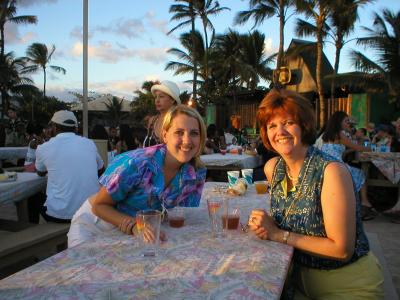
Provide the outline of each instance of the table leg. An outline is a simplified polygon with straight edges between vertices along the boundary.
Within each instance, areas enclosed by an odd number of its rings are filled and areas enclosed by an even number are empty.
[[[29,222],[28,209],[28,203],[27,199],[26,199],[16,202],[18,220],[22,222]]]

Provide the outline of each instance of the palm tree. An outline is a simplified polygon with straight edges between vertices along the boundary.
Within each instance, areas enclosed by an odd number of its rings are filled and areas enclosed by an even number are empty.
[[[212,41],[215,34],[215,30],[213,25],[209,18],[210,16],[218,14],[225,10],[231,10],[227,7],[220,7],[219,2],[212,0],[195,0],[193,3],[193,7],[197,15],[201,18],[203,27],[204,35],[205,51],[204,62],[205,72],[205,76],[204,89],[206,97],[207,97],[209,90],[207,83],[208,77],[209,77],[208,64],[209,47],[211,46]],[[212,34],[209,42],[208,38],[207,28],[210,28]]]
[[[298,11],[303,13],[307,18],[311,18],[314,22],[317,47],[316,77],[316,81],[317,89],[319,100],[319,121],[320,129],[325,124],[326,116],[326,108],[323,89],[322,82],[322,76],[321,72],[322,68],[322,63],[323,45],[326,22],[328,18],[332,11],[332,6],[336,5],[336,1],[326,0],[296,0],[296,6]],[[301,30],[297,29],[297,33],[301,35]]]
[[[56,48],[53,44],[50,51],[45,44],[38,43],[34,43],[29,46],[26,52],[27,57],[25,57],[26,60],[30,65],[26,67],[26,72],[36,72],[41,69],[43,72],[43,81],[44,79],[43,88],[43,97],[46,98],[46,78],[47,72],[46,70],[48,67],[54,71],[59,72],[65,74],[66,70],[59,66],[49,65],[52,57],[56,49]]]
[[[396,13],[388,9],[384,9],[381,16],[376,12],[372,28],[362,27],[367,33],[367,37],[357,38],[357,44],[367,47],[371,50],[375,51],[376,58],[372,59],[369,58],[359,51],[352,51],[351,55],[354,67],[359,71],[365,72],[363,77],[367,79],[366,83],[371,79],[382,86],[386,87],[389,93],[390,98],[396,100],[398,105],[400,105],[400,32],[400,11]]]
[[[4,32],[6,22],[10,22],[18,24],[37,24],[37,17],[32,15],[16,16],[17,11],[16,4],[16,0],[2,0],[0,8],[0,56],[3,57],[4,55],[4,37],[5,39]]]
[[[111,123],[113,126],[117,126],[120,120],[121,120],[122,112],[123,105],[122,104],[124,99],[119,100],[118,97],[114,96],[113,95],[111,99],[108,99],[107,103],[105,102],[106,108],[107,106],[108,113]]]
[[[193,73],[197,69],[198,75],[201,79],[197,81],[201,86],[205,82],[206,76],[204,65],[205,50],[204,41],[202,36],[199,31],[195,31],[194,34],[190,33],[185,33],[181,34],[180,38],[180,42],[184,49],[184,50],[177,48],[172,48],[167,51],[168,53],[172,54],[178,58],[178,61],[171,61],[166,64],[165,70],[174,70],[176,75]],[[194,36],[194,43],[192,42]],[[196,61],[198,64],[194,65]]]
[[[254,20],[254,27],[259,25],[263,23],[266,18],[270,18],[273,16],[277,16],[279,19],[279,27],[280,37],[278,55],[277,60],[277,64],[276,68],[279,69],[283,65],[284,55],[284,28],[287,21],[290,17],[288,14],[288,9],[295,4],[293,0],[249,0],[249,10],[240,12],[236,15],[235,20],[235,24],[242,24],[246,22],[251,18],[255,19]]]
[[[191,26],[192,41],[192,45],[196,44],[195,43],[195,21],[196,15],[193,8],[193,0],[175,0],[175,2],[182,2],[182,4],[175,4],[170,7],[169,12],[175,14],[171,17],[171,21],[183,21],[168,32],[168,35],[177,29],[190,24]],[[197,99],[197,66],[198,62],[195,60],[193,60],[194,67],[193,71],[193,82],[192,87],[193,91],[192,95],[193,99]]]
[[[15,58],[13,52],[9,52],[0,59],[0,88],[1,98],[3,99],[2,106],[2,112],[4,115],[9,106],[9,100],[12,95],[20,95],[24,92],[35,90],[37,88],[33,85],[33,81],[29,78],[24,76],[25,62],[23,58]]]

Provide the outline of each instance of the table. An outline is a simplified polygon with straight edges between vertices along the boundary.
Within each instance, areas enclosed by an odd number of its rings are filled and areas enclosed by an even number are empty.
[[[400,191],[400,153],[396,152],[382,153],[384,152],[360,152],[358,160],[361,164],[361,166],[366,175],[368,187],[369,186],[397,187]],[[371,163],[378,168],[380,172],[384,175],[386,179],[371,178],[369,171]],[[391,210],[395,211],[400,210],[400,198],[395,205]]]
[[[13,159],[18,159],[25,158],[28,150],[28,147],[0,147],[0,160],[8,159],[12,160]]]
[[[47,183],[47,177],[41,177],[34,173],[22,172],[17,174],[18,176],[16,181],[8,182],[0,182],[0,204],[4,204],[6,203],[13,202],[17,207],[18,216],[20,221],[28,221],[27,209],[26,205],[27,205],[26,201],[22,201],[35,194],[41,191],[45,190]]]
[[[0,281],[0,299],[39,299],[43,298],[62,299],[225,299],[279,299],[293,252],[293,247],[279,243],[260,240],[250,233],[234,231],[225,238],[214,239],[210,236],[208,214],[203,196],[200,208],[187,208],[185,226],[181,228],[171,228],[166,224],[161,225],[168,236],[168,241],[161,244],[161,254],[152,258],[144,258],[140,256],[136,238],[118,233],[100,238],[68,249],[52,257]],[[245,217],[252,208],[265,207],[268,203],[267,195],[257,196],[252,186],[245,196],[238,197],[234,200],[241,204],[241,216]],[[206,183],[205,192],[210,191],[217,183]]]
[[[236,154],[232,154],[228,153],[224,155],[217,153],[212,154],[201,155],[201,160],[205,164],[207,169],[214,170],[239,170],[249,168],[257,168],[263,164],[261,156],[257,155],[253,155],[241,154],[243,155]]]

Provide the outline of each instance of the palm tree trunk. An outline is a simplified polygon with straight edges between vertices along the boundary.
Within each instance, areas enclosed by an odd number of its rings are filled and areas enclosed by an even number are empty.
[[[0,32],[1,36],[0,45],[0,56],[3,57],[4,57],[4,32],[5,20],[7,16],[7,15],[9,0],[3,0],[2,3],[0,19]]]
[[[43,68],[43,72],[44,76],[43,81],[44,79],[43,88],[43,99],[45,99],[46,95],[46,70],[47,69]]]
[[[279,30],[280,37],[278,54],[277,61],[277,69],[278,69],[283,65],[284,45],[284,25],[285,27],[284,13],[283,0],[279,0],[279,27],[280,25]]]
[[[334,67],[334,71],[333,75],[336,76],[338,72],[340,57],[341,50],[343,45],[342,44],[342,43],[338,41],[336,44],[335,60]],[[331,84],[330,91],[331,96],[330,98],[331,104],[333,104],[335,99],[335,77],[331,80]],[[333,112],[329,111],[329,115]]]
[[[319,105],[320,103],[319,110],[319,123],[321,129],[325,122],[326,109],[324,96],[322,84],[322,75],[321,71],[322,65],[322,36],[323,18],[320,17],[317,22],[317,53],[316,76],[316,80],[317,88],[319,99]]]
[[[205,64],[205,72],[204,85],[205,97],[208,104],[209,99],[208,98],[208,80],[209,76],[208,71],[208,51],[209,47],[208,45],[208,41],[207,28],[206,30],[207,25],[204,19],[203,20],[203,26],[205,38],[205,58],[204,56]]]

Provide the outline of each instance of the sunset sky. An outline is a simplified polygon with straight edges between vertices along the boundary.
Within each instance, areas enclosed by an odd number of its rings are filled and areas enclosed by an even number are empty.
[[[170,21],[169,7],[175,2],[171,0],[116,0],[112,1],[102,0],[90,0],[89,5],[89,90],[100,94],[109,93],[132,100],[134,90],[139,89],[145,80],[174,80],[182,90],[191,90],[190,85],[183,82],[191,76],[174,76],[172,71],[164,71],[165,65],[176,57],[165,53],[167,49],[174,47],[181,48],[178,38],[180,33],[187,32],[189,28],[178,31],[169,36],[165,33],[178,24]],[[49,73],[46,90],[49,95],[54,95],[65,101],[69,101],[74,98],[67,91],[82,92],[82,0],[19,0],[18,15],[37,15],[38,25],[24,25],[6,24],[6,52],[14,51],[16,56],[24,56],[27,47],[34,42],[46,43],[50,47],[53,43],[57,49],[50,64],[64,67],[67,71],[66,75]],[[230,28],[243,32],[249,31],[253,25],[251,21],[244,26],[233,26],[233,19],[237,12],[248,9],[248,1],[238,0],[219,0],[220,5],[231,8],[231,11],[225,11],[216,17],[210,17],[218,33],[224,33]],[[380,12],[383,7],[389,8],[396,12],[400,11],[400,0],[379,0],[360,10],[360,20],[352,37],[364,36],[360,26],[372,27],[373,12]],[[265,51],[269,55],[276,51],[279,43],[279,27],[277,18],[272,18],[257,28],[266,35]],[[344,48],[339,72],[344,72],[353,70],[347,57],[349,50],[356,48],[355,43],[349,43]],[[293,15],[285,28],[285,47],[295,37],[293,33],[293,22],[302,15]],[[333,65],[334,53],[332,47],[327,43],[325,52]],[[42,74],[38,73],[33,78],[37,86],[42,89]],[[198,22],[197,29],[202,30],[201,24]]]

